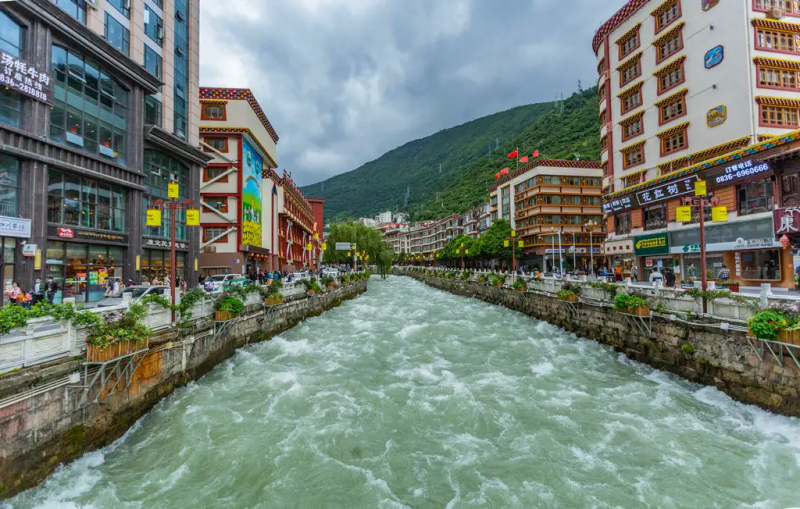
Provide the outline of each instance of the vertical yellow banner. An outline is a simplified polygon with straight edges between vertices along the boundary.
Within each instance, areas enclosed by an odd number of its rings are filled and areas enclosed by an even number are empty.
[[[168,186],[168,198],[173,199],[177,199],[179,196],[179,184],[175,183],[169,183]]]
[[[691,222],[691,206],[680,206],[682,207],[677,207],[676,212],[676,222]]]
[[[186,209],[186,220],[188,226],[200,226],[200,211],[197,209]]]
[[[712,207],[712,222],[727,222],[727,207],[723,206],[718,206],[716,207]]]
[[[146,217],[146,226],[151,227],[161,227],[161,210],[155,209],[148,209]]]
[[[707,186],[706,181],[702,180],[701,181],[697,181],[695,184],[695,195],[698,196],[703,196],[707,194]]]

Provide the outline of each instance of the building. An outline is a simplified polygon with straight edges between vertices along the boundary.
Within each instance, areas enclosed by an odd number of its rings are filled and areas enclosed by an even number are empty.
[[[460,217],[454,214],[437,220],[422,223],[418,223],[409,230],[409,252],[413,255],[421,255],[428,258],[432,257],[434,252],[444,248],[448,242],[460,235]]]
[[[19,0],[0,4],[0,71],[4,86],[0,93],[0,186],[0,228],[4,284],[16,280],[29,289],[35,277],[53,276],[60,288],[56,302],[69,298],[81,303],[104,299],[105,283],[111,278],[139,281],[162,280],[169,273],[171,233],[167,227],[147,228],[144,224],[147,208],[167,197],[167,183],[178,182],[182,199],[197,196],[200,169],[209,159],[198,147],[198,107],[193,99],[198,94],[199,0],[166,0],[159,6],[149,1],[129,3],[118,1]],[[177,215],[177,270],[180,278],[194,281],[198,245],[196,229],[186,228],[184,212]],[[169,224],[170,214],[163,212],[164,226]]]
[[[378,224],[384,224],[391,223],[392,221],[392,213],[389,211],[385,212],[383,212],[379,214],[376,218]]]
[[[393,221],[396,223],[406,223],[408,222],[408,218],[407,214],[403,213],[398,213],[393,216]]]
[[[460,234],[476,238],[480,236],[479,226],[480,222],[481,208],[479,206],[471,209],[461,216],[461,223],[462,229]]]
[[[657,267],[672,267],[679,275],[699,270],[699,205],[693,208],[692,221],[676,222],[677,206],[691,206],[695,182],[702,178],[708,183],[709,205],[727,207],[727,224],[709,224],[710,250],[706,263],[716,276],[724,264],[733,269],[740,257],[760,266],[788,266],[774,236],[773,211],[779,199],[778,187],[787,163],[778,164],[759,142],[775,136],[784,136],[799,127],[800,93],[797,83],[800,60],[796,38],[800,35],[800,7],[797,3],[756,0],[733,2],[673,0],[631,0],[597,30],[592,45],[598,60],[603,178],[609,234],[604,250],[613,266],[644,280]],[[787,271],[770,271],[770,276],[737,270],[737,276],[746,284],[769,282],[778,286],[790,286]],[[711,220],[710,206],[702,213]]]
[[[408,223],[391,223],[384,228],[384,240],[391,246],[394,253],[397,254],[410,253],[410,246],[409,227]]]
[[[365,226],[372,228],[375,228],[379,226],[377,219],[371,218],[363,218],[363,217],[358,219],[358,223],[359,222]]]
[[[279,229],[277,233],[279,240],[279,247],[278,256],[281,270],[291,271],[313,268],[322,259],[321,240],[322,235],[314,236],[320,232],[322,221],[315,222],[316,210],[321,215],[321,204],[318,199],[315,206],[312,202],[303,195],[288,173],[284,172],[283,178],[280,180],[279,191],[276,195],[279,200]]]
[[[203,173],[200,188],[202,239],[200,261],[201,271],[207,275],[219,273],[247,273],[260,270],[274,270],[279,268],[277,228],[283,193],[277,190],[282,181],[275,172],[278,135],[249,89],[201,88],[199,102],[202,108],[200,133],[204,150],[214,157]]]
[[[479,211],[478,220],[478,232],[480,236],[487,231],[490,227],[492,223],[492,206],[489,200],[482,203],[477,207]]]
[[[554,260],[562,256],[566,270],[587,268],[590,261],[600,255],[600,248],[605,238],[603,225],[601,183],[602,171],[600,162],[537,159],[511,174],[504,176],[489,190],[492,222],[500,218],[507,220],[524,243],[523,252],[520,256],[520,263],[545,270],[552,269]],[[591,222],[597,223],[591,236],[587,224]],[[561,247],[557,246],[560,233]]]

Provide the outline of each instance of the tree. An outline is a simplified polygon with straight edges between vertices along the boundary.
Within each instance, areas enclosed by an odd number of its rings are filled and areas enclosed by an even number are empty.
[[[384,240],[382,232],[376,229],[368,227],[358,222],[342,223],[332,225],[326,241],[330,249],[326,251],[324,259],[329,263],[352,263],[354,253],[350,251],[350,257],[347,251],[335,251],[335,244],[339,242],[357,246],[357,253],[367,255],[366,263],[372,263],[377,265],[383,270],[391,267],[392,250]],[[387,264],[387,259],[386,250],[390,253]]]
[[[505,247],[504,243],[511,236],[511,226],[505,219],[500,219],[494,222],[494,223],[480,239],[480,257],[487,259],[491,259],[506,260],[511,259],[512,255],[511,247]]]

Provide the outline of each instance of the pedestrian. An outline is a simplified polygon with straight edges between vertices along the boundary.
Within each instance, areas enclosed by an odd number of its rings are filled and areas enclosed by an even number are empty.
[[[121,287],[121,280],[116,278],[113,280],[112,289],[113,295],[117,295],[120,291]]]
[[[693,263],[690,263],[689,267],[687,269],[687,274],[688,278],[692,280],[696,279],[696,269]]]
[[[58,286],[53,277],[48,275],[46,286],[45,284],[45,290],[49,303],[53,305],[55,296],[58,291]]]
[[[676,282],[676,278],[675,273],[672,269],[665,269],[665,278],[666,280],[665,284],[666,286],[671,288],[675,287]]]
[[[33,299],[32,304],[33,306],[44,299],[44,286],[41,277],[37,277],[34,284],[32,292]]]
[[[19,305],[19,297],[22,291],[17,282],[13,280],[11,287],[6,291],[6,295],[9,299],[12,304]]]
[[[726,281],[730,279],[730,270],[723,264],[721,269],[719,273],[719,279],[722,281]]]
[[[662,274],[660,273],[658,268],[655,268],[651,274],[650,275],[649,279],[650,283],[659,282],[663,282],[664,279]]]
[[[111,280],[107,280],[104,296],[107,298],[112,296],[113,294],[113,283]]]
[[[129,279],[128,282],[127,286],[129,287],[133,287],[134,285],[134,283],[132,279]]]
[[[198,279],[199,286],[203,286],[206,279],[206,276],[202,274],[201,274]]]

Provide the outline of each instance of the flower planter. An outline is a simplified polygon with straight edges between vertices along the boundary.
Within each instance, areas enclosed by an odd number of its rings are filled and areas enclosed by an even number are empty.
[[[316,294],[315,290],[308,290],[307,293],[308,296],[312,296]]]
[[[778,341],[788,344],[796,345],[800,345],[800,330],[783,330],[779,332]]]
[[[128,355],[140,350],[147,349],[149,339],[141,341],[121,341],[104,347],[91,344],[87,345],[87,362],[106,362],[110,360]]]
[[[501,282],[494,285],[496,287],[501,287],[505,284]]]
[[[559,300],[570,302],[577,302],[578,300],[578,296],[576,295],[568,295],[570,296],[562,297],[558,297],[558,301]]]
[[[518,287],[515,289],[519,292],[525,292],[527,291],[527,287],[523,286],[519,287]]]
[[[265,298],[264,301],[265,305],[270,306],[279,305],[283,303],[283,299],[281,298]]]
[[[232,320],[240,316],[240,314],[236,313],[220,311],[215,311],[215,321],[220,322],[224,322]]]
[[[326,284],[327,290],[331,291],[336,289],[336,286],[333,284],[328,284],[327,286]]]
[[[649,316],[651,315],[651,311],[649,307],[645,306],[636,306],[631,310],[633,315],[638,316]]]
[[[736,284],[730,284],[726,286],[720,286],[720,288],[725,289],[732,292],[737,293],[740,291],[740,286],[737,282]]]

